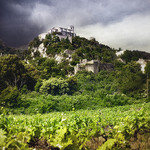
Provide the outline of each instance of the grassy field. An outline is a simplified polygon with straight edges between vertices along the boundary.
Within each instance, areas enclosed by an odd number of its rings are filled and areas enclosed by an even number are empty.
[[[121,149],[150,149],[150,103],[144,103],[142,104],[130,105],[114,107],[110,108],[103,108],[95,110],[77,110],[62,112],[54,112],[46,114],[28,115],[5,115],[5,113],[0,115],[0,148],[21,149],[34,149],[32,148],[41,149],[63,149],[67,150],[90,149],[94,150]]]

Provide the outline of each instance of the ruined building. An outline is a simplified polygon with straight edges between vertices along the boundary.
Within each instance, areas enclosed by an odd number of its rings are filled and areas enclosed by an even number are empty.
[[[84,60],[81,60],[79,64],[78,64],[74,67],[74,71],[75,75],[78,71],[84,71],[82,70],[91,71],[95,74],[96,74],[101,70],[108,70],[112,71],[114,68],[113,64],[109,63],[102,63],[98,60],[93,60],[89,61],[86,59],[82,59]]]

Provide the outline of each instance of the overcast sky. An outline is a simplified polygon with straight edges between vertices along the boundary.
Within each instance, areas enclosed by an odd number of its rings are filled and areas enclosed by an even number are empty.
[[[113,48],[119,48],[133,50],[141,50],[150,52],[150,0],[0,0],[0,38],[7,44],[13,46],[19,46],[27,44],[31,40],[36,36],[42,32],[46,32],[54,26],[66,27],[70,25],[74,25],[76,34],[87,38],[91,37],[95,37],[100,43],[107,45]]]

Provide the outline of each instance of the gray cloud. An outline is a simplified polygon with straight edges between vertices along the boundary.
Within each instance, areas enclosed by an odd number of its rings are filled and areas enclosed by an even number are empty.
[[[34,37],[43,32],[48,31],[51,27],[56,26],[63,26],[74,25],[76,30],[77,34],[87,37],[94,36],[101,43],[107,44],[111,46],[116,48],[120,47],[129,49],[131,48],[133,49],[150,50],[150,46],[149,42],[150,36],[149,32],[150,30],[149,26],[150,12],[150,0],[43,0],[10,0],[9,2],[5,0],[0,0],[0,8],[0,38],[10,45],[17,46],[21,45],[26,44]]]

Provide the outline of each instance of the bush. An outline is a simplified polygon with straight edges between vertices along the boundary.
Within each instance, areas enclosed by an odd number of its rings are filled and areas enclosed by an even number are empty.
[[[45,80],[42,82],[42,86],[40,88],[40,93],[45,93],[53,95],[61,95],[67,93],[68,93],[69,89],[68,88],[68,84],[66,80],[62,78],[50,78],[49,80]]]
[[[71,77],[67,79],[59,78],[51,78],[47,80],[43,80],[42,84],[38,83],[37,84],[35,88],[37,88],[38,91],[38,87],[41,85],[39,92],[42,93],[46,94],[57,95],[70,94],[70,95],[74,93],[77,89],[77,82],[76,78],[72,77]]]
[[[11,86],[8,87],[1,92],[0,98],[0,102],[1,106],[8,107],[17,107],[18,105],[19,99],[20,101],[19,96],[19,92],[17,88],[18,87],[9,87]]]

